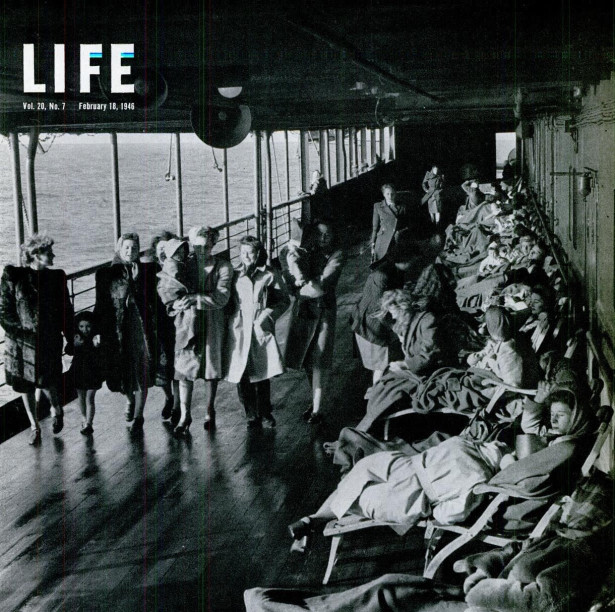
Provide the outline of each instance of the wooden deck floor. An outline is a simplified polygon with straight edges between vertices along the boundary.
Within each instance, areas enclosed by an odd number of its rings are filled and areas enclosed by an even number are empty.
[[[340,284],[336,357],[326,402],[326,424],[315,430],[299,419],[309,402],[309,388],[303,373],[291,372],[273,381],[272,392],[278,426],[275,430],[248,431],[233,385],[221,383],[218,397],[219,428],[211,435],[203,431],[203,386],[196,385],[192,438],[176,440],[158,417],[163,400],[160,389],[152,390],[146,408],[144,439],[131,440],[123,419],[123,397],[102,390],[98,395],[94,437],[88,440],[79,433],[80,414],[75,402],[66,408],[65,429],[58,437],[51,434],[49,418],[42,422],[43,442],[39,448],[28,447],[26,431],[0,445],[0,608],[4,610],[85,610],[243,610],[242,591],[250,586],[319,586],[326,565],[328,544],[321,537],[310,555],[290,554],[286,525],[315,508],[337,484],[337,470],[322,453],[322,442],[336,438],[341,426],[359,421],[364,405],[361,398],[369,380],[352,354],[348,315],[361,290],[367,265],[366,256],[356,252],[350,257]],[[389,554],[336,569],[332,584],[354,584],[394,567],[421,569],[418,551],[400,566],[397,550],[409,544],[390,533],[382,541]]]

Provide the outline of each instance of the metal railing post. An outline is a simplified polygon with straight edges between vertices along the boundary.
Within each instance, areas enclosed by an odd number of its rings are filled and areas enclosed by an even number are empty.
[[[385,138],[384,133],[385,135],[385,129],[383,128],[379,128],[378,132],[379,136],[379,155],[382,162],[386,161],[385,160]]]
[[[320,130],[319,133],[320,148],[319,152],[320,170],[322,177],[325,178],[327,177],[328,155],[328,134],[327,130]]]
[[[230,254],[230,229],[228,225],[230,218],[228,183],[228,163],[227,150],[225,147],[223,150],[223,187],[224,217],[226,225],[226,247]]]
[[[182,181],[181,149],[180,144],[180,133],[175,133],[174,135],[176,154],[176,199],[177,221],[177,232],[180,237],[184,235],[183,216],[183,204]]]
[[[118,149],[117,136],[115,132],[111,132],[110,137],[112,148],[112,157],[111,161],[112,171],[113,208],[114,234],[115,238],[114,243],[114,247],[121,234],[120,198],[119,181]]]
[[[18,266],[21,262],[21,245],[24,241],[24,227],[22,207],[22,200],[23,200],[21,179],[20,160],[19,141],[17,132],[10,132],[9,137],[9,141],[11,152],[11,158],[13,186],[14,208],[15,235],[17,259],[16,262]]]
[[[29,209],[29,221],[31,234],[38,232],[37,202],[36,195],[35,172],[35,158],[38,145],[39,127],[32,127],[30,130],[30,136],[27,153],[27,189]]]

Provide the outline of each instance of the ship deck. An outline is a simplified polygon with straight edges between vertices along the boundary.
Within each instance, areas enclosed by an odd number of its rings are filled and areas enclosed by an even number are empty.
[[[123,418],[123,396],[103,390],[98,393],[94,436],[89,439],[79,434],[80,414],[76,401],[65,407],[65,428],[59,436],[52,436],[49,418],[42,421],[43,444],[36,449],[27,445],[28,430],[0,444],[0,517],[0,596],[2,611],[21,610],[243,610],[242,590],[254,586],[306,586],[318,588],[326,566],[328,542],[319,537],[311,554],[290,553],[287,524],[317,507],[335,486],[339,473],[322,451],[322,442],[336,438],[341,427],[359,421],[364,405],[361,395],[370,382],[358,359],[353,359],[349,315],[360,294],[367,270],[368,254],[356,249],[351,254],[340,282],[335,360],[325,404],[326,424],[314,430],[300,419],[310,400],[309,386],[303,372],[290,372],[272,382],[272,392],[277,428],[249,432],[233,385],[221,382],[217,401],[218,429],[210,435],[203,430],[203,384],[195,385],[193,432],[187,439],[176,439],[160,420],[163,392],[154,387],[147,401],[143,439],[131,439]],[[359,583],[393,568],[421,572],[422,550],[416,536],[401,538],[391,532],[357,536],[354,562],[337,567],[329,588]],[[374,544],[376,554],[368,559],[357,553]]]

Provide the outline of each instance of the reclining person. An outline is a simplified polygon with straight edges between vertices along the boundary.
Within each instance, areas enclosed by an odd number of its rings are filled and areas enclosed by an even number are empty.
[[[403,534],[422,518],[433,516],[440,524],[462,523],[481,502],[485,493],[500,490],[513,491],[524,498],[546,500],[558,494],[569,493],[595,430],[595,424],[588,407],[572,388],[553,389],[546,403],[550,410],[552,439],[547,447],[516,462],[503,442],[482,442],[458,436],[451,438],[417,455],[409,456],[400,452],[379,452],[361,459],[341,481],[337,488],[315,513],[303,518],[289,526],[296,550],[304,549],[308,538],[316,528],[333,519],[352,514],[390,523],[396,533]],[[498,473],[501,465],[506,467]]]
[[[443,410],[471,415],[479,408],[487,404],[493,393],[493,387],[490,383],[484,384],[485,376],[481,373],[452,368],[441,368],[424,380],[402,369],[385,373],[379,383],[373,387],[369,395],[366,414],[356,428],[367,432],[378,418],[394,409],[413,408],[418,412],[427,412]],[[485,370],[509,385],[525,388],[535,388],[541,374],[537,358],[529,346],[514,339],[509,317],[501,307],[490,307],[484,317],[490,337],[484,349],[468,356],[468,365]]]
[[[560,612],[589,609],[592,602],[612,601],[612,590],[601,595],[599,588],[604,579],[612,578],[613,522],[612,509],[613,484],[606,476],[596,481],[591,480],[565,501],[560,521],[539,538],[473,555],[457,562],[454,569],[468,574],[462,589],[409,574],[386,574],[368,583],[337,592],[323,594],[303,589],[253,588],[245,591],[244,596],[247,612],[300,612],[306,610],[336,612],[379,612],[385,609],[409,612],[477,612],[481,611],[516,612]]]

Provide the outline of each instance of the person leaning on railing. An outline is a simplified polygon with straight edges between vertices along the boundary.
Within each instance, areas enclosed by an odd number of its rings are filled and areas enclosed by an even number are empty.
[[[2,276],[0,288],[0,324],[5,331],[5,360],[6,382],[21,395],[31,426],[30,445],[38,445],[41,438],[35,390],[40,389],[51,402],[52,432],[58,434],[63,429],[63,412],[59,396],[62,371],[62,333],[67,342],[66,353],[72,353],[74,315],[63,270],[50,270],[55,256],[52,248],[55,241],[44,234],[34,234],[21,246],[23,263],[21,267],[6,265]]]

